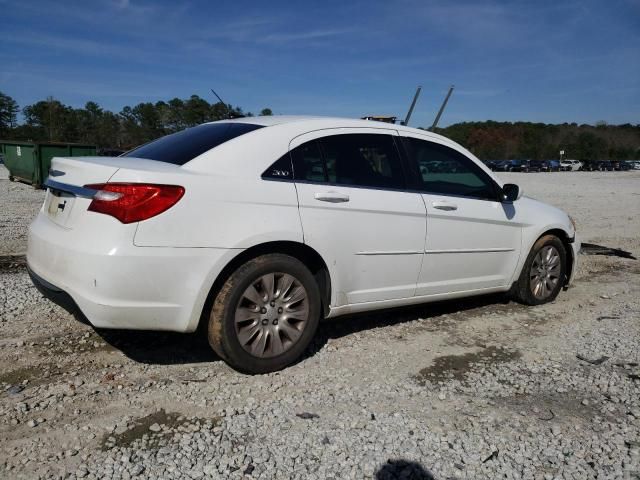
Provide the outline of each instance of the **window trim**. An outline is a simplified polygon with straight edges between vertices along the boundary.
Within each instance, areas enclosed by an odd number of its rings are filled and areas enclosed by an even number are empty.
[[[470,158],[461,152],[447,145],[424,138],[420,138],[415,136],[409,136],[400,134],[399,136],[402,147],[403,154],[405,155],[408,166],[412,172],[410,178],[413,180],[412,185],[416,192],[432,195],[436,195],[448,197],[461,198],[502,203],[501,194],[501,188],[491,176],[489,175]],[[427,190],[423,185],[420,179],[421,175],[418,163],[415,159],[411,158],[410,150],[407,144],[407,139],[412,139],[426,142],[435,146],[451,150],[463,158],[467,166],[482,179],[488,182],[493,192],[493,198],[489,198],[460,194],[444,193]]]

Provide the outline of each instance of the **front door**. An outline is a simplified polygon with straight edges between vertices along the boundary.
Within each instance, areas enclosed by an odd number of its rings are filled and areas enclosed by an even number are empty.
[[[498,201],[497,185],[474,161],[459,151],[433,139],[420,138],[416,136],[403,139],[412,164],[417,167],[419,179],[418,186],[422,192],[427,212],[427,234],[424,260],[417,285],[416,295],[426,295],[478,290],[506,286],[512,277],[519,259],[522,225],[513,220],[515,212],[514,205]]]

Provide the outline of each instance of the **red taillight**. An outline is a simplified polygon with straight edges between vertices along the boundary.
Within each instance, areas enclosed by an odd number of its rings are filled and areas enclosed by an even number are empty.
[[[93,189],[98,191],[94,196],[88,210],[113,216],[121,222],[127,224],[148,219],[165,211],[177,203],[183,195],[185,190],[181,186],[134,183],[106,183],[85,185],[85,188]]]

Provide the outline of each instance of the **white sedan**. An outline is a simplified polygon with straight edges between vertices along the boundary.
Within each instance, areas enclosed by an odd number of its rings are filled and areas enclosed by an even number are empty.
[[[510,292],[515,299],[531,306],[552,301],[573,277],[579,246],[573,222],[564,211],[523,196],[517,185],[503,183],[467,150],[444,137],[418,129],[363,120],[273,116],[220,121],[205,124],[150,142],[119,157],[53,158],[44,205],[30,227],[27,260],[34,283],[48,297],[85,317],[96,327],[192,332],[202,326],[213,349],[234,368],[255,374],[284,368],[297,360],[311,342],[321,318],[493,292]]]
[[[560,169],[566,171],[576,171],[580,170],[583,164],[579,160],[575,160],[570,159],[566,160],[562,160],[560,163]]]

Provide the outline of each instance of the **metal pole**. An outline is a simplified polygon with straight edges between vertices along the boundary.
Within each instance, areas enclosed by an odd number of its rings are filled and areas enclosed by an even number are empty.
[[[223,106],[227,112],[228,118],[231,119],[232,117],[232,113],[228,106],[227,105],[215,91],[211,88],[210,89],[214,95],[218,98],[219,101]]]
[[[445,108],[452,93],[454,89],[454,85],[451,85],[448,92],[438,113],[435,119],[433,124],[430,129],[432,131],[436,128],[438,123]]]
[[[405,119],[402,123],[402,125],[408,125],[411,116],[415,106],[418,98],[421,92],[421,86],[418,86],[412,102],[410,106],[409,110]]]

